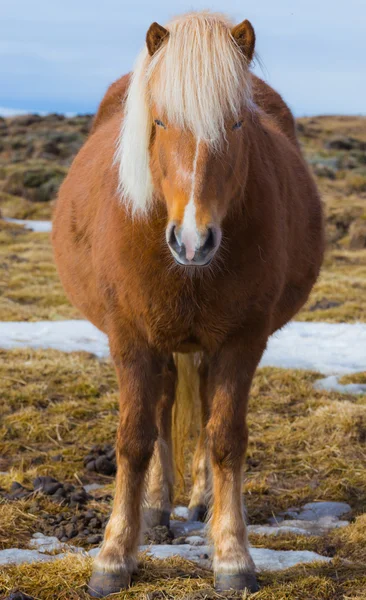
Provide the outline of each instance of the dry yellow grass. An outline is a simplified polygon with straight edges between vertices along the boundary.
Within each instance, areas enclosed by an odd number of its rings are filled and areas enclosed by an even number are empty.
[[[23,320],[27,321],[46,320],[55,320],[65,318],[76,318],[80,317],[79,313],[72,307],[66,298],[57,274],[53,258],[49,235],[26,231],[23,227],[13,225],[0,220],[0,320],[4,321]]]
[[[366,592],[366,578],[363,564],[345,564],[336,560],[334,564],[324,565],[299,566],[280,573],[262,573],[259,577],[260,591],[249,597],[259,600],[364,600]],[[139,571],[135,578],[133,586],[127,591],[111,596],[114,600],[218,600],[222,599],[243,600],[249,596],[245,593],[215,593],[211,573],[179,558],[174,558],[162,561],[151,559],[145,556],[141,558]],[[6,593],[14,589],[19,589],[41,600],[88,600],[86,585],[91,572],[91,560],[71,555],[53,563],[26,565],[5,568],[0,574],[0,593]]]

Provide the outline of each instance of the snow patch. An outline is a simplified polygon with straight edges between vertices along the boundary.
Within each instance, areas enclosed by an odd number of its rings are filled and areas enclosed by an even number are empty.
[[[188,507],[182,506],[178,506],[174,508],[172,515],[173,517],[180,518],[187,520],[189,519],[189,511]]]
[[[366,394],[366,384],[353,384],[355,383],[347,384],[340,384],[339,379],[336,375],[332,375],[316,381],[314,385],[315,389],[327,391],[333,391],[346,394]]]
[[[57,537],[53,536],[46,536],[41,533],[35,533],[29,543],[30,548],[35,549],[41,553],[62,552],[85,553],[84,549],[60,542]]]
[[[3,218],[7,222],[22,225],[28,230],[35,232],[39,232],[42,233],[47,232],[51,232],[52,228],[52,222],[50,221],[25,220],[9,218]]]
[[[84,351],[92,353],[99,357],[109,356],[109,348],[107,336],[101,332],[90,323],[83,320],[69,320],[67,321],[12,322],[0,322],[0,347],[5,349],[31,347],[32,348],[51,348],[65,352]]]
[[[365,369],[366,361],[366,324],[342,324],[292,322],[270,338],[267,349],[259,366],[271,366],[283,368],[312,370],[328,375],[340,375],[358,372]],[[0,347],[6,349],[25,347],[40,348],[52,348],[66,352],[83,351],[92,353],[99,357],[109,356],[109,349],[107,337],[87,321],[81,320],[64,321],[14,322],[0,322]],[[335,380],[327,378],[327,386],[335,384]],[[352,388],[347,387],[347,393]]]
[[[365,370],[366,360],[366,324],[360,323],[351,324],[341,323],[295,322],[290,323],[279,332],[274,334],[269,340],[267,349],[261,362],[261,366],[270,366],[293,369],[301,369],[317,371],[327,375],[341,375]]]
[[[21,564],[25,563],[44,562],[48,562],[65,556],[65,554],[49,555],[43,553],[36,550],[19,549],[15,548],[0,550],[0,565]]]
[[[250,552],[258,571],[266,570],[275,571],[287,569],[302,563],[321,562],[330,562],[331,558],[323,556],[311,551],[279,551],[262,548],[251,548]],[[154,558],[161,559],[170,558],[174,556],[178,556],[195,562],[207,568],[212,557],[212,548],[208,546],[189,546],[188,544],[176,545],[163,545],[140,546],[140,551],[145,552]],[[93,557],[97,556],[100,550],[100,548],[89,551],[89,555]]]

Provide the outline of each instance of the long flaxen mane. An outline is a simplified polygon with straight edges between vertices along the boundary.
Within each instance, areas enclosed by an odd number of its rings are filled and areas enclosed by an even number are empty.
[[[167,24],[169,35],[152,58],[145,47],[141,52],[136,63],[125,104],[123,122],[115,159],[119,165],[119,190],[122,202],[129,206],[133,213],[146,214],[153,200],[153,187],[149,164],[149,146],[153,123],[151,109],[152,102],[164,113],[169,123],[181,128],[190,130],[197,137],[218,148],[221,140],[225,138],[225,122],[227,118],[238,119],[244,106],[252,107],[252,93],[247,61],[231,34],[233,23],[221,14],[201,12],[182,16]]]

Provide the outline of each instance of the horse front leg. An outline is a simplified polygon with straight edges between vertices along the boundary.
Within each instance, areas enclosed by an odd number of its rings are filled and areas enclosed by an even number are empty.
[[[242,488],[242,471],[248,436],[246,420],[248,396],[252,379],[256,368],[266,344],[266,338],[258,338],[254,340],[240,340],[232,341],[219,351],[210,361],[208,386],[213,399],[210,419],[207,428],[213,471],[213,509],[211,525],[211,533],[214,545],[214,558],[213,565],[216,590],[221,591],[232,589],[256,591],[258,589],[255,573],[255,566],[250,555],[243,509]]]
[[[175,399],[177,380],[177,370],[172,356],[163,372],[163,389],[162,394],[158,402],[156,412],[156,420],[158,431],[158,438],[155,444],[154,453],[150,464],[144,514],[147,526],[152,527],[159,525],[164,525],[169,527],[173,498],[174,488],[174,472],[172,442],[172,411]]]
[[[116,451],[117,464],[116,487],[112,513],[105,531],[104,541],[100,552],[95,561],[93,573],[89,585],[89,594],[97,599],[129,587],[132,574],[137,565],[136,559],[141,527],[141,507],[144,490],[145,477],[153,451],[157,436],[156,417],[156,405],[161,393],[161,361],[146,347],[126,347],[110,338],[111,352],[115,363],[120,389],[120,416],[117,436]]]

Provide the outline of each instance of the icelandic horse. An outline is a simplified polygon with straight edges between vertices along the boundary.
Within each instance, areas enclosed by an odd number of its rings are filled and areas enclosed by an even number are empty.
[[[96,115],[91,135],[76,157],[59,192],[53,223],[53,245],[59,273],[69,298],[91,322],[108,335],[120,389],[120,417],[116,442],[117,470],[113,509],[88,588],[92,597],[101,597],[128,587],[135,569],[145,490],[147,511],[154,524],[169,523],[173,483],[171,417],[178,377],[173,352],[187,362],[200,353],[199,376],[202,407],[202,430],[194,461],[194,487],[190,506],[194,517],[203,512],[209,478],[212,482],[212,513],[210,531],[214,547],[213,566],[216,589],[257,590],[255,567],[249,551],[242,502],[242,471],[248,436],[246,418],[251,382],[270,335],[286,324],[306,301],[319,272],[323,254],[323,222],[320,198],[296,140],[294,117],[279,95],[249,71],[255,47],[255,32],[247,19],[235,27],[225,16],[202,11],[175,18],[165,27],[153,22],[147,33],[145,45],[131,74],[112,84]]]

